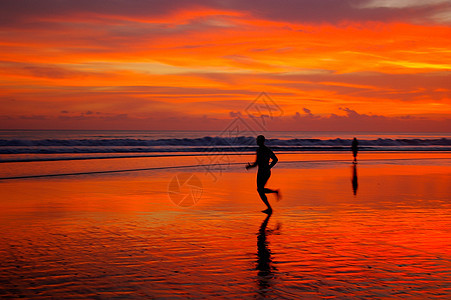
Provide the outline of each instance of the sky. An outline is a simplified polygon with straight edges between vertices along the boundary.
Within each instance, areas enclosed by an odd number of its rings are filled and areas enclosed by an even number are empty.
[[[0,9],[0,129],[119,129],[166,130],[222,130],[237,116],[248,118],[247,109],[263,93],[277,109],[276,115],[266,112],[269,130],[313,130],[451,132],[451,0],[295,0],[261,1],[217,0],[213,1],[181,0],[166,1],[122,0],[1,0]]]

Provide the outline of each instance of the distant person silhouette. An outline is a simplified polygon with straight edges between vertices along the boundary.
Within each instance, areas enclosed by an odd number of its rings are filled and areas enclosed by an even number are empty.
[[[262,200],[266,205],[268,209],[261,211],[268,214],[272,213],[272,209],[265,194],[271,193],[275,193],[278,201],[280,198],[280,194],[279,190],[275,190],[264,188],[271,175],[271,169],[278,161],[278,159],[271,149],[265,146],[265,138],[263,135],[259,135],[256,139],[256,141],[259,147],[256,152],[256,160],[253,164],[248,163],[245,169],[253,168],[258,166],[257,179],[257,190]],[[270,164],[269,162],[270,158],[272,160]]]
[[[358,140],[354,137],[352,143],[351,149],[353,154],[354,159],[353,163],[357,163],[358,144]]]

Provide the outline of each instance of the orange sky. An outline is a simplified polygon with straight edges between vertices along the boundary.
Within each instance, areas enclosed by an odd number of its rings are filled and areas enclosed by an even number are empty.
[[[238,1],[147,1],[104,2],[99,0],[87,1],[39,1],[34,4],[21,0],[0,2],[0,59],[1,93],[0,129],[185,129],[222,130],[236,112],[242,112],[264,90],[284,112],[273,124],[275,130],[316,130],[451,131],[451,3],[443,0],[423,1],[385,0],[262,1],[244,4]]]

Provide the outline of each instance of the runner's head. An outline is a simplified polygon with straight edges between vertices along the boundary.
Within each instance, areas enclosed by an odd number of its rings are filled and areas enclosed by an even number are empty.
[[[264,145],[265,141],[265,137],[262,135],[258,135],[256,139],[257,145],[261,146]]]

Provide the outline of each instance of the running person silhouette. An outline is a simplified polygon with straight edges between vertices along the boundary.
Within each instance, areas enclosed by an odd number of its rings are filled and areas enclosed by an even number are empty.
[[[278,201],[280,198],[280,191],[267,188],[265,186],[271,175],[271,169],[278,161],[278,159],[271,149],[265,146],[265,138],[263,135],[259,135],[256,140],[259,147],[256,152],[256,161],[253,163],[248,163],[245,169],[253,168],[258,166],[257,179],[257,190],[262,200],[266,205],[268,209],[261,211],[268,214],[272,213],[272,209],[268,201],[266,194],[271,193],[275,193]],[[271,163],[268,162],[271,158]]]

